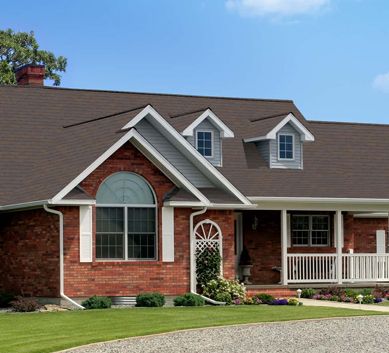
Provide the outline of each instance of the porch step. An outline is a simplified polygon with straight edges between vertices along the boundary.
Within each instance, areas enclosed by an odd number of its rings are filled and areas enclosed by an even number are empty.
[[[251,287],[247,287],[247,294],[250,296],[263,293],[269,294],[275,297],[296,297],[297,295],[296,290],[288,288],[268,288],[260,286],[261,287],[254,288],[257,286],[253,286]]]

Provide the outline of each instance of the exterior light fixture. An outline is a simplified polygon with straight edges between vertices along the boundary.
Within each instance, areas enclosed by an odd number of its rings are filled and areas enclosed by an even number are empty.
[[[296,293],[297,291],[297,296],[299,300],[301,297],[302,290],[301,289],[297,289]]]

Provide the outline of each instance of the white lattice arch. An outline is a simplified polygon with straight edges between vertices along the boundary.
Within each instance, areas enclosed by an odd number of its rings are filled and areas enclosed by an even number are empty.
[[[201,221],[194,227],[193,234],[194,247],[193,248],[194,252],[192,255],[194,259],[199,250],[201,252],[206,248],[211,248],[219,251],[222,259],[222,232],[218,224],[211,220],[207,219],[202,221]],[[221,263],[220,273],[223,274],[223,267]]]

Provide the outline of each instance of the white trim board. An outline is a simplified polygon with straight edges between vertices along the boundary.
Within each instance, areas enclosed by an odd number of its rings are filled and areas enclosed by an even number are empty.
[[[56,195],[52,198],[54,203],[58,202],[83,180],[89,175],[115,152],[127,142],[131,140],[135,147],[141,150],[142,154],[147,152],[149,161],[155,164],[176,184],[183,187],[187,190],[195,195],[198,199],[206,204],[210,203],[208,199],[191,183],[168,161],[149,143],[134,129],[131,129],[98,158]]]
[[[183,136],[193,136],[194,132],[194,131],[198,125],[206,119],[208,118],[219,130],[222,138],[233,138],[234,134],[232,130],[228,128],[228,126],[224,124],[222,120],[216,116],[211,109],[208,108],[185,129],[182,133]]]
[[[276,140],[277,134],[286,124],[290,123],[300,134],[301,141],[313,142],[315,139],[312,133],[290,112],[286,117],[264,136],[259,136],[251,138],[244,139],[244,142],[248,143],[251,142],[255,142],[265,140]]]
[[[147,116],[151,116],[153,120],[149,121],[155,126],[156,124],[159,129],[161,126],[168,136],[170,136],[170,141],[186,156],[191,160],[196,167],[216,185],[220,185],[225,190],[232,193],[234,195],[244,204],[250,205],[251,203],[237,188],[204,157],[178,132],[150,105],[149,105],[121,129],[124,130],[134,127],[138,123]]]

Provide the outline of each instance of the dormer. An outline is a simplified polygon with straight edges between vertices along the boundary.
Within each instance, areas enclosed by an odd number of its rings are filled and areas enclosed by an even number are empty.
[[[222,121],[221,119],[216,116],[211,109],[208,108],[182,131],[182,135],[196,148],[198,152],[212,164],[215,166],[222,166],[222,141],[226,138],[233,138],[234,134]]]
[[[262,118],[251,121],[252,125],[250,130],[258,134],[257,136],[244,139],[244,143],[255,143],[259,152],[268,164],[270,168],[297,169],[303,169],[303,143],[315,141],[314,137],[308,129],[291,113],[278,115]]]

